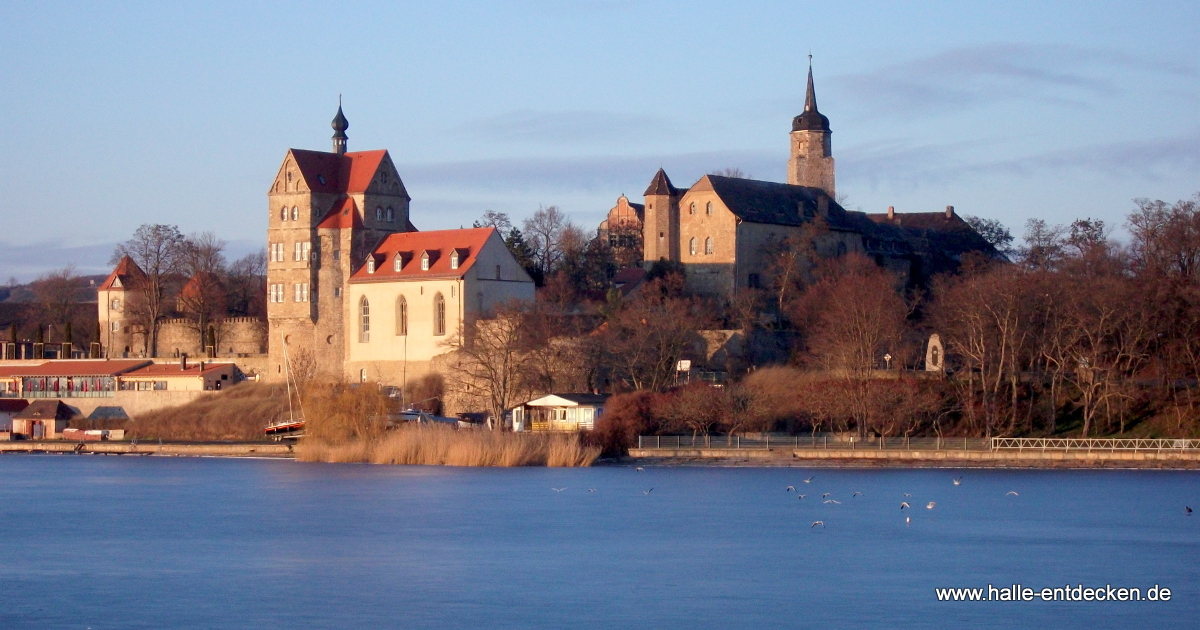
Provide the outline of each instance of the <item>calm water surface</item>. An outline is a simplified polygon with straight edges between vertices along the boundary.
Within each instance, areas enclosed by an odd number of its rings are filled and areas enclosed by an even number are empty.
[[[1200,508],[1200,474],[1191,472],[728,469],[714,468],[470,469],[309,464],[270,460],[0,455],[0,628],[814,628],[1011,628],[1197,628],[1200,624],[1200,516],[1184,516],[1184,505]],[[934,587],[1021,584],[1035,588],[1067,584],[1170,587],[1169,603],[1025,602],[939,603]],[[784,489],[790,484],[809,496],[803,501]],[[825,491],[842,504],[820,502]],[[915,509],[898,510],[903,499]]]

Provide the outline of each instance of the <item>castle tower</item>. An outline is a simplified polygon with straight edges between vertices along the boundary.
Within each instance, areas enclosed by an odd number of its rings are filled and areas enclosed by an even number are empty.
[[[831,198],[835,198],[835,169],[831,149],[831,132],[828,118],[818,111],[815,94],[810,55],[805,104],[803,113],[793,119],[793,129],[791,133],[791,154],[788,170],[788,184],[821,188]]]
[[[387,150],[346,152],[348,123],[340,105],[333,121],[333,152],[289,149],[268,194],[268,345],[271,364],[266,377],[281,381],[285,373],[285,359],[312,365],[323,378],[341,378],[348,351],[345,330],[351,316],[344,294],[349,276],[365,262],[367,254],[390,233],[416,231],[409,219],[409,197]]]
[[[145,277],[144,273],[136,263],[128,256],[124,256],[113,271],[100,285],[97,292],[98,320],[101,335],[97,341],[102,345],[102,356],[109,358],[132,356],[143,351],[145,344],[145,335],[139,335],[135,318],[131,317],[131,310],[137,306],[129,304],[131,300],[136,301],[139,297],[138,290]]]
[[[339,96],[339,105],[338,110],[331,124],[335,132],[332,137],[333,143],[333,153],[341,155],[346,154],[348,137],[345,132],[349,125],[343,113]]]
[[[643,260],[648,266],[661,259],[678,262],[680,258],[679,243],[679,201],[684,191],[674,187],[663,169],[660,168],[644,194],[645,203],[643,229]]]

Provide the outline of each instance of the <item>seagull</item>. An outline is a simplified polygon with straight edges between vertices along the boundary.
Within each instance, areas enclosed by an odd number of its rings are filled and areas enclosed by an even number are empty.
[[[822,503],[829,504],[831,503],[836,504],[840,504],[840,502],[839,501],[830,499],[831,500],[826,500]]]
[[[822,498],[824,499],[828,497],[831,493],[827,493],[829,492],[822,494]]]
[[[568,488],[564,487],[562,488],[550,488],[553,490],[557,492],[561,492],[567,489]]]
[[[956,485],[961,485],[962,480],[961,476],[953,480],[953,484]]]
[[[1194,512],[1193,511],[1191,507],[1185,506],[1185,514],[1190,515]]]
[[[804,483],[811,483],[815,476],[810,476],[810,477],[804,480],[803,479]]]
[[[825,525],[823,521],[814,521],[810,527],[810,529],[814,528],[819,525],[824,529]]]
[[[644,471],[644,468],[642,467],[636,467],[636,469],[634,470],[641,472],[639,471]]]
[[[909,493],[903,493],[903,496],[906,497],[910,497],[913,496]]]
[[[801,500],[805,499],[807,495],[805,494],[798,494],[797,497]]]
[[[902,510],[906,508],[911,508],[910,504],[906,502],[902,502],[900,505],[900,509]]]
[[[910,524],[911,523],[911,519],[910,517],[906,517],[906,525]]]
[[[1004,496],[1019,496],[1019,494],[1015,491],[1010,491]]]
[[[644,495],[649,496],[652,491],[655,488],[651,488],[649,489],[644,491]]]
[[[595,493],[597,490],[593,488],[589,488],[588,491],[590,493]]]
[[[931,501],[926,506],[927,509],[934,509],[936,503]]]
[[[790,492],[795,491],[795,487],[790,485],[788,486],[787,486],[785,490],[788,492]]]
[[[855,496],[862,496],[864,495],[860,492],[854,492],[852,496],[852,498]]]

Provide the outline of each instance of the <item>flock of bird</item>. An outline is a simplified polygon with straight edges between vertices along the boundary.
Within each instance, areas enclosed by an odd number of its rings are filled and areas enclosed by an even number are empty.
[[[832,493],[826,492],[821,494],[822,504],[830,504],[841,505],[840,501],[829,498]],[[805,500],[808,495],[799,493],[796,487],[788,484],[784,491],[788,493],[795,492],[799,500]],[[913,509],[909,502],[902,500],[899,505],[899,510]],[[825,528],[824,520],[817,520],[811,524],[810,529],[818,527]],[[964,478],[960,476],[951,480],[954,486],[961,486]],[[1004,495],[1008,497],[1020,497],[1019,492],[1011,490]],[[929,510],[935,509],[937,502],[930,501],[924,506]],[[803,480],[804,484],[811,484],[817,476],[813,475]],[[1189,516],[1193,514],[1193,509],[1189,506],[1184,507],[1185,514]],[[855,491],[850,498],[866,496],[860,491]],[[643,491],[644,496],[649,496],[654,489],[653,487]],[[554,491],[560,493],[568,488],[552,488]],[[593,493],[597,492],[596,488],[588,488],[586,492]],[[644,467],[636,467],[635,472],[644,472]],[[908,498],[912,497],[911,493],[905,492],[902,497]],[[906,524],[911,524],[911,517],[905,517]]]

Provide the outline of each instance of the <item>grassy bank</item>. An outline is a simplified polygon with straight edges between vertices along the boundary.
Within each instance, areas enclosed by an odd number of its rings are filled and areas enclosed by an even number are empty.
[[[335,441],[310,438],[301,441],[296,448],[297,458],[302,461],[317,462],[362,463],[411,465],[496,466],[504,467],[521,466],[589,467],[600,454],[600,448],[583,445],[577,435],[515,433],[478,430],[457,430],[451,427],[410,425],[372,437]]]

